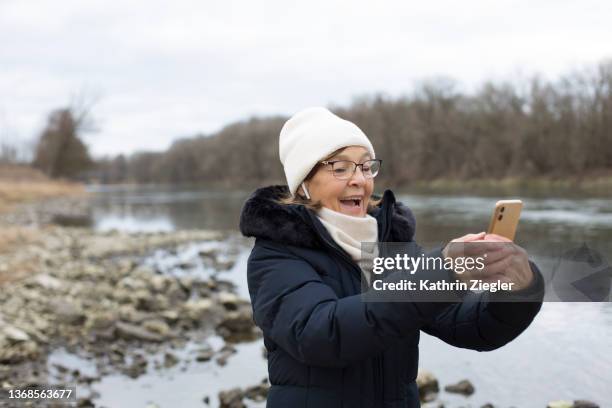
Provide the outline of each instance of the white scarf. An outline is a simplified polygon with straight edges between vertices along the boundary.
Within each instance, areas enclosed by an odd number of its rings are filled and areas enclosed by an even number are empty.
[[[323,207],[317,211],[317,216],[338,245],[347,252],[363,271],[368,283],[370,282],[370,275],[372,268],[372,259],[377,256],[378,252],[377,244],[370,248],[364,246],[363,256],[361,242],[377,242],[378,234],[378,229],[377,220],[368,214],[364,217],[357,217],[348,215]]]

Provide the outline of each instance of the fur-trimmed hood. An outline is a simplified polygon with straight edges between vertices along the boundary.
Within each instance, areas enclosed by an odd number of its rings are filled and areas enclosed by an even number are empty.
[[[279,203],[278,199],[288,193],[288,187],[284,185],[273,185],[257,189],[246,201],[242,209],[239,226],[241,233],[245,236],[265,239],[296,246],[311,248],[322,248],[323,244],[321,234],[325,234],[325,229],[313,212],[302,205],[292,204],[288,205]],[[368,213],[378,221],[378,240],[389,242],[408,242],[413,241],[416,227],[416,222],[411,210],[401,203],[395,201],[395,197],[391,190],[385,190],[380,205]]]

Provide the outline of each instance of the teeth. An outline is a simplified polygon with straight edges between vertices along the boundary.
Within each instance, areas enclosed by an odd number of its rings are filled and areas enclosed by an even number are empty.
[[[361,198],[346,198],[339,200],[341,201],[354,206],[359,206],[361,202]]]

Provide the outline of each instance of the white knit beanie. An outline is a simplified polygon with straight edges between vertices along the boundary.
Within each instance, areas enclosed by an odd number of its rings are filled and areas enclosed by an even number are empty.
[[[338,149],[350,146],[361,146],[367,149],[373,160],[375,156],[374,149],[370,141],[361,129],[352,122],[342,119],[323,107],[311,107],[298,112],[286,122],[280,132],[279,145],[279,154],[284,170],[290,192],[293,196],[304,179],[319,161]]]

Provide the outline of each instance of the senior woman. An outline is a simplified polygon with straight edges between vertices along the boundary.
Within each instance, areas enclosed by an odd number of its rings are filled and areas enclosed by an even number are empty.
[[[454,302],[426,302],[416,296],[405,301],[364,301],[361,292],[372,279],[369,269],[363,268],[361,242],[414,242],[415,218],[407,207],[396,201],[393,193],[387,189],[379,200],[373,197],[374,179],[381,165],[368,138],[356,125],[337,116],[325,108],[315,107],[297,113],[285,123],[280,133],[279,151],[288,185],[259,188],[245,201],[240,220],[242,235],[256,238],[247,266],[247,276],[255,323],[262,329],[267,352],[270,388],[266,407],[313,407],[320,408],[355,407],[420,407],[417,381],[419,335],[421,330],[457,347],[486,351],[497,349],[515,338],[526,329],[540,309],[543,290],[542,276],[523,249],[510,242],[504,244],[506,249],[498,251],[493,264],[496,279],[514,283],[513,292],[505,294],[523,302],[493,302],[489,292],[467,292]],[[444,268],[438,271],[426,271],[432,280],[451,282],[466,277]],[[457,238],[455,242],[502,240],[479,233]],[[427,255],[433,257],[454,256],[447,246]]]

